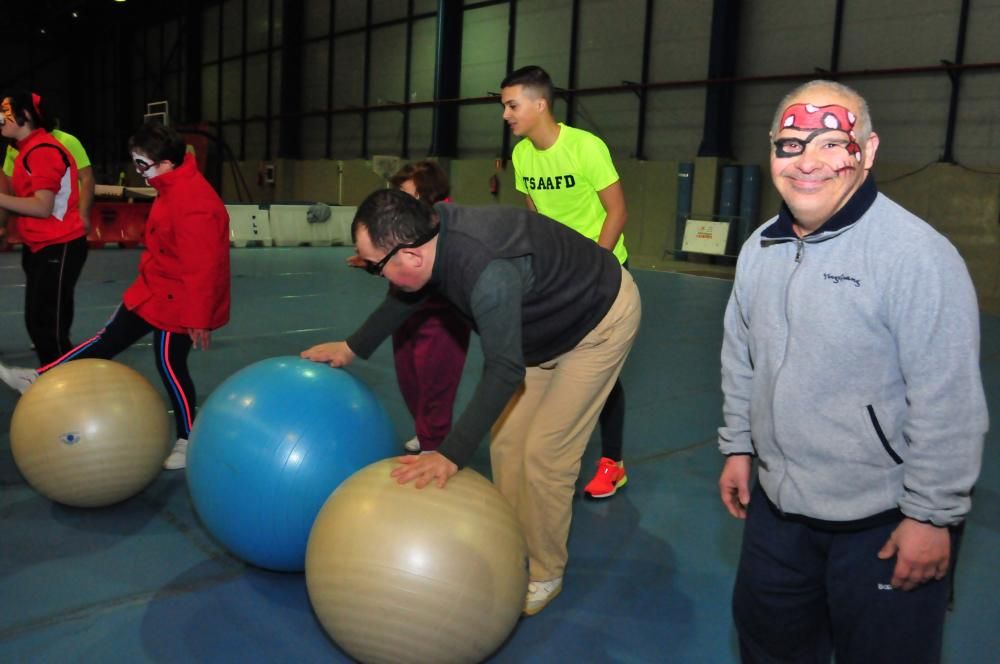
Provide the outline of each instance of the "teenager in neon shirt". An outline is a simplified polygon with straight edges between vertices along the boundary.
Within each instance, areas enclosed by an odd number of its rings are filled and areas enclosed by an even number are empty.
[[[556,122],[552,112],[554,89],[549,75],[539,66],[527,66],[512,72],[501,84],[502,115],[514,134],[525,139],[516,144],[512,154],[516,188],[525,194],[528,207],[577,231],[613,253],[626,269],[628,256],[622,232],[628,216],[623,190],[608,149],[602,140],[589,132]],[[619,379],[615,384],[600,417],[602,453],[595,476],[585,487],[585,494],[593,498],[608,498],[628,482],[622,455],[625,405],[624,390]]]

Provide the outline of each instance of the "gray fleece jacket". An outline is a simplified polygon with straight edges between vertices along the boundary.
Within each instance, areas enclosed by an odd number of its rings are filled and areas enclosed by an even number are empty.
[[[979,322],[976,296],[965,263],[948,240],[918,218],[878,192],[871,175],[844,207],[816,232],[800,240],[792,230],[792,217],[787,208],[752,234],[739,255],[736,278],[726,312],[722,362],[725,425],[718,430],[721,453],[757,455],[759,480],[767,496],[782,512],[824,522],[858,522],[898,509],[907,517],[941,526],[959,523],[970,508],[970,490],[977,479],[988,418],[979,365]]]

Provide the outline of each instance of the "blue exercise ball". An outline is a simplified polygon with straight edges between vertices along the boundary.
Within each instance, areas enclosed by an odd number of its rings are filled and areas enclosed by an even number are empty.
[[[230,377],[211,394],[198,414],[191,433],[187,459],[187,482],[194,506],[206,529],[235,555],[256,566],[279,571],[303,571],[305,552],[311,526],[325,501],[342,481],[362,467],[398,453],[395,432],[385,410],[367,387],[346,371],[294,357],[277,357],[252,364]]]

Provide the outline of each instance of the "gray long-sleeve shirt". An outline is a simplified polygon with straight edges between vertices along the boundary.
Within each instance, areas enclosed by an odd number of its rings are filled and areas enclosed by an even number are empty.
[[[441,223],[433,272],[427,291],[441,294],[468,317],[479,335],[484,358],[483,374],[467,406],[437,451],[461,467],[469,461],[479,443],[523,381],[526,366],[537,365],[570,350],[596,326],[609,310],[620,288],[621,267],[614,255],[571,229],[529,210],[496,206],[477,208],[440,204],[435,207]],[[348,347],[364,359],[420,306],[420,298],[392,292],[361,327],[347,339]]]

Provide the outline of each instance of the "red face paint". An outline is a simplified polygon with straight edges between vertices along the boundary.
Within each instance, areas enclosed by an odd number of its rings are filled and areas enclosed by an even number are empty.
[[[848,134],[850,140],[845,146],[849,154],[861,161],[861,151],[854,132],[856,117],[854,113],[839,105],[816,106],[808,103],[791,104],[783,113],[779,125],[779,129],[791,129],[811,132],[806,139],[780,139],[775,141],[777,158],[797,157],[809,142],[819,135],[831,131],[840,131]],[[793,144],[798,144],[802,150],[796,151]]]

